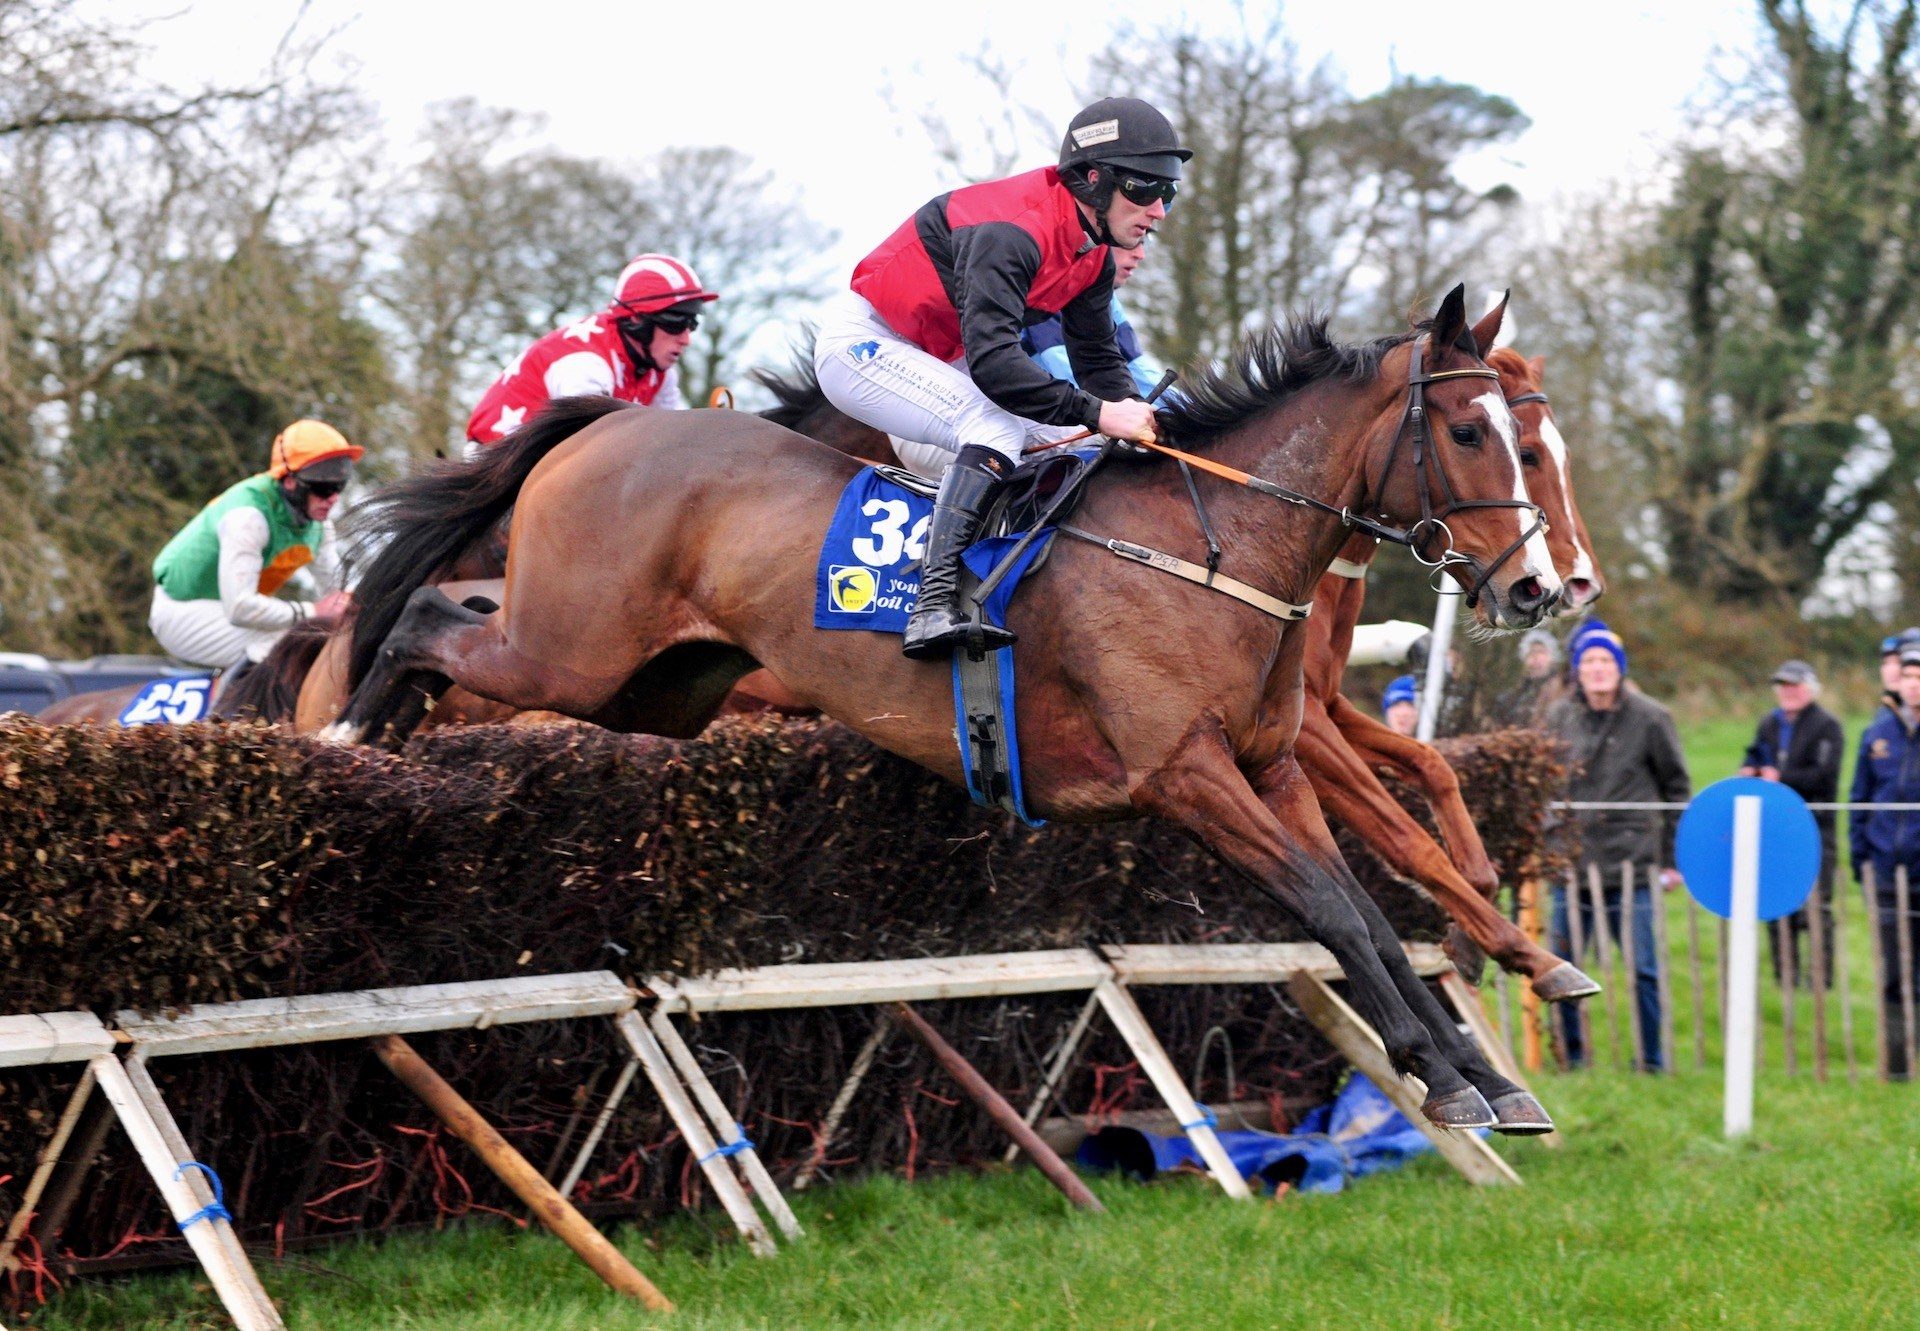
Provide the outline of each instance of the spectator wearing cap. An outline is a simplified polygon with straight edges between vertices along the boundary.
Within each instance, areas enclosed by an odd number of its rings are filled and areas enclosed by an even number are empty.
[[[1821,685],[1813,666],[1798,659],[1784,662],[1771,676],[1778,706],[1759,723],[1753,743],[1748,748],[1739,775],[1781,782],[1811,803],[1831,803],[1836,801],[1845,739],[1840,722],[1817,703]],[[1833,811],[1815,813],[1822,840],[1822,864],[1816,890],[1823,926],[1822,962],[1828,985],[1832,975],[1832,880],[1836,855],[1836,820]],[[1808,957],[1803,955],[1801,941],[1807,930],[1807,915],[1799,911],[1779,923],[1773,935],[1775,978],[1780,977],[1782,940],[1792,951],[1795,974],[1811,982]]]
[[[1564,743],[1572,768],[1567,794],[1571,801],[1605,803],[1685,803],[1692,790],[1675,726],[1667,709],[1627,682],[1627,652],[1621,639],[1598,620],[1579,629],[1570,645],[1575,679],[1568,695],[1548,708],[1544,727]],[[1646,810],[1576,811],[1569,820],[1579,834],[1578,880],[1584,887],[1591,867],[1599,869],[1607,928],[1614,939],[1622,937],[1622,864],[1636,866],[1631,908],[1643,1066],[1653,1071],[1662,1068],[1657,951],[1653,926],[1652,868],[1673,865],[1674,815]],[[1568,903],[1564,886],[1554,890],[1553,947],[1558,954],[1573,960]],[[1563,1004],[1561,1011],[1566,1056],[1572,1066],[1582,1066],[1587,1058],[1575,1011]],[[1577,897],[1584,938],[1595,937],[1590,894],[1583,890]],[[1669,867],[1657,875],[1668,886],[1679,880]]]
[[[1418,685],[1414,675],[1408,674],[1393,679],[1383,693],[1381,706],[1385,722],[1395,733],[1405,736],[1413,736],[1416,732],[1419,711],[1418,702]]]
[[[1503,725],[1533,727],[1541,724],[1548,708],[1566,694],[1567,687],[1559,669],[1561,654],[1560,644],[1546,628],[1537,627],[1527,631],[1520,640],[1519,653],[1523,674],[1522,682],[1500,696],[1496,703],[1496,719]]]
[[[1913,898],[1920,898],[1920,812],[1893,809],[1863,813],[1854,810],[1850,818],[1850,859],[1856,878],[1870,865],[1876,892],[1884,982],[1882,994],[1889,1074],[1903,1080],[1911,1076],[1905,1053],[1905,1030],[1900,977],[1896,874],[1904,868],[1910,883],[1909,914],[1905,921],[1913,956],[1920,959],[1920,935]],[[1884,702],[1861,738],[1850,799],[1855,804],[1920,804],[1920,667],[1920,642],[1901,648],[1895,703]],[[1920,984],[1907,977],[1920,997]]]
[[[1896,709],[1900,706],[1899,687],[1902,649],[1906,646],[1920,644],[1920,626],[1911,626],[1895,634],[1889,635],[1882,639],[1880,646],[1880,672],[1883,689],[1882,702],[1889,707]]]

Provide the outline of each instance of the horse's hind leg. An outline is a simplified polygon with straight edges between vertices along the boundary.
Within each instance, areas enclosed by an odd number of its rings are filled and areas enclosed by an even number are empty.
[[[1177,756],[1136,788],[1136,806],[1178,824],[1301,922],[1311,936],[1331,952],[1349,980],[1354,1006],[1379,1034],[1396,1070],[1418,1077],[1429,1089],[1423,1111],[1434,1123],[1461,1128],[1491,1126],[1496,1119],[1482,1095],[1441,1052],[1392,979],[1347,889],[1352,882],[1303,773],[1290,756],[1269,770],[1259,795],[1239,769],[1222,735],[1191,734]]]
[[[367,741],[397,750],[418,725],[435,700],[453,684],[452,677],[437,666],[448,655],[459,655],[458,638],[486,632],[495,603],[485,597],[471,597],[466,604],[457,604],[436,586],[416,589],[383,644],[373,666],[353,694],[337,721],[320,732],[321,739],[347,743]]]

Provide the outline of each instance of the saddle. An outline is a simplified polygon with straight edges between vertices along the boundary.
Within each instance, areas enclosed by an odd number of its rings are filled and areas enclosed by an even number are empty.
[[[1021,535],[1038,526],[1043,516],[1056,523],[1068,518],[1082,499],[1077,480],[1090,468],[1098,454],[1098,449],[1062,449],[1022,461],[1002,484],[980,527],[980,539]],[[939,482],[891,465],[874,464],[874,471],[896,485],[929,500],[936,499]],[[1059,512],[1047,512],[1055,497],[1071,486],[1071,494]]]

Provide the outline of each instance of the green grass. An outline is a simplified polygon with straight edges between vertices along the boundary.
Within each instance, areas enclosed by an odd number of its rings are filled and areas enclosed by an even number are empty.
[[[1111,1214],[1079,1216],[1030,1171],[906,1182],[884,1178],[801,1197],[798,1210],[810,1234],[773,1261],[755,1261],[707,1220],[681,1220],[648,1236],[622,1229],[620,1245],[681,1307],[673,1319],[655,1318],[609,1294],[552,1238],[480,1227],[312,1253],[298,1265],[262,1263],[262,1276],[295,1328],[493,1331],[601,1331],[645,1327],[1320,1327],[1442,1328],[1857,1327],[1912,1325],[1913,1236],[1920,1231],[1920,1161],[1911,1088],[1868,1083],[1852,1089],[1768,1080],[1752,1140],[1732,1146],[1720,1141],[1717,1080],[1697,1075],[1655,1080],[1591,1071],[1543,1078],[1540,1090],[1566,1129],[1564,1150],[1506,1141],[1500,1148],[1528,1180],[1524,1189],[1471,1189],[1433,1158],[1335,1195],[1233,1205],[1201,1180],[1095,1184]],[[179,1275],[84,1286],[62,1297],[29,1324],[46,1328],[190,1328],[221,1324],[203,1280]]]
[[[1498,1147],[1528,1180],[1525,1189],[1470,1189],[1433,1157],[1338,1195],[1232,1205],[1203,1180],[1177,1179],[1144,1186],[1096,1180],[1109,1216],[1077,1215],[1031,1171],[951,1175],[911,1184],[885,1177],[798,1198],[808,1237],[768,1263],[747,1256],[716,1213],[616,1235],[622,1247],[681,1307],[673,1318],[655,1318],[607,1292],[555,1239],[483,1226],[324,1250],[260,1271],[294,1328],[503,1331],[619,1331],[624,1328],[1043,1327],[1391,1327],[1395,1328],[1888,1327],[1913,1325],[1914,1234],[1920,1233],[1920,1089],[1874,1081],[1868,946],[1857,898],[1847,920],[1860,1082],[1847,1084],[1836,1045],[1831,1083],[1812,1081],[1810,995],[1797,997],[1800,1076],[1785,1077],[1779,989],[1762,982],[1766,1032],[1755,1134],[1737,1146],[1721,1141],[1714,922],[1703,919],[1709,1071],[1694,1072],[1684,895],[1667,897],[1680,1074],[1652,1080],[1615,1069],[1604,1000],[1590,1004],[1599,1067],[1535,1080],[1566,1134],[1563,1150],[1507,1140]],[[37,1328],[200,1328],[226,1325],[197,1272],[78,1285],[25,1324]],[[1690,724],[1684,737],[1697,786],[1733,772],[1752,730],[1749,718]]]

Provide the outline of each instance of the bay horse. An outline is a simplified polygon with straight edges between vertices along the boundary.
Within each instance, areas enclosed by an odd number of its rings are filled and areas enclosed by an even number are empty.
[[[839,412],[821,393],[812,366],[811,345],[795,348],[794,367],[785,374],[767,369],[756,370],[752,376],[775,395],[778,405],[758,413],[761,417],[867,463],[902,466],[889,436]],[[291,703],[265,718],[286,723],[298,734],[312,733],[334,722],[347,701],[350,633],[338,631],[317,655],[310,655]],[[429,579],[458,601],[473,596],[500,597],[504,575],[506,543],[503,520]],[[530,714],[454,687],[438,699],[422,726],[535,722],[553,717],[549,711]],[[731,710],[809,713],[813,711],[768,672],[758,669],[739,680],[728,705]],[[389,527],[410,522],[405,512],[395,511],[385,521]]]
[[[861,464],[769,422],[733,413],[628,411],[608,399],[567,399],[482,456],[399,483],[437,518],[395,533],[362,580],[363,590],[385,561],[409,571],[417,591],[359,606],[350,669],[355,693],[327,739],[403,742],[431,696],[454,684],[512,706],[553,710],[619,731],[690,737],[706,726],[737,679],[764,663],[800,698],[882,746],[958,784],[962,778],[948,665],[906,659],[887,636],[813,630],[814,557],[842,490]],[[1306,635],[1290,620],[1075,541],[1061,541],[1009,611],[1022,683],[1017,717],[1029,805],[1038,816],[1077,823],[1153,817],[1180,827],[1296,919],[1344,968],[1355,1005],[1379,1033],[1396,1069],[1425,1083],[1425,1116],[1445,1126],[1544,1133],[1552,1122],[1532,1096],[1497,1073],[1414,974],[1390,925],[1347,870],[1292,748],[1300,727]],[[1356,525],[1406,542],[1465,586],[1472,615],[1491,632],[1539,623],[1561,590],[1519,465],[1511,416],[1478,349],[1496,338],[1505,303],[1470,329],[1457,286],[1425,327],[1355,347],[1334,342],[1321,319],[1296,320],[1254,336],[1224,368],[1201,375],[1160,418],[1167,437],[1259,483],[1216,490],[1211,513],[1231,576],[1298,606]],[[1152,539],[1182,558],[1205,555],[1181,474],[1146,462],[1109,468],[1090,483],[1074,522],[1104,536]],[[511,509],[515,515],[500,606],[460,604],[422,581]]]
[[[289,630],[274,646],[268,656],[234,680],[231,670],[216,672],[213,695],[206,714],[206,720],[279,720],[293,714],[299,695],[315,661],[334,633],[334,622],[308,620]],[[35,722],[45,725],[74,724],[116,725],[129,704],[151,681],[143,681],[111,689],[87,691],[54,702],[35,714]]]

